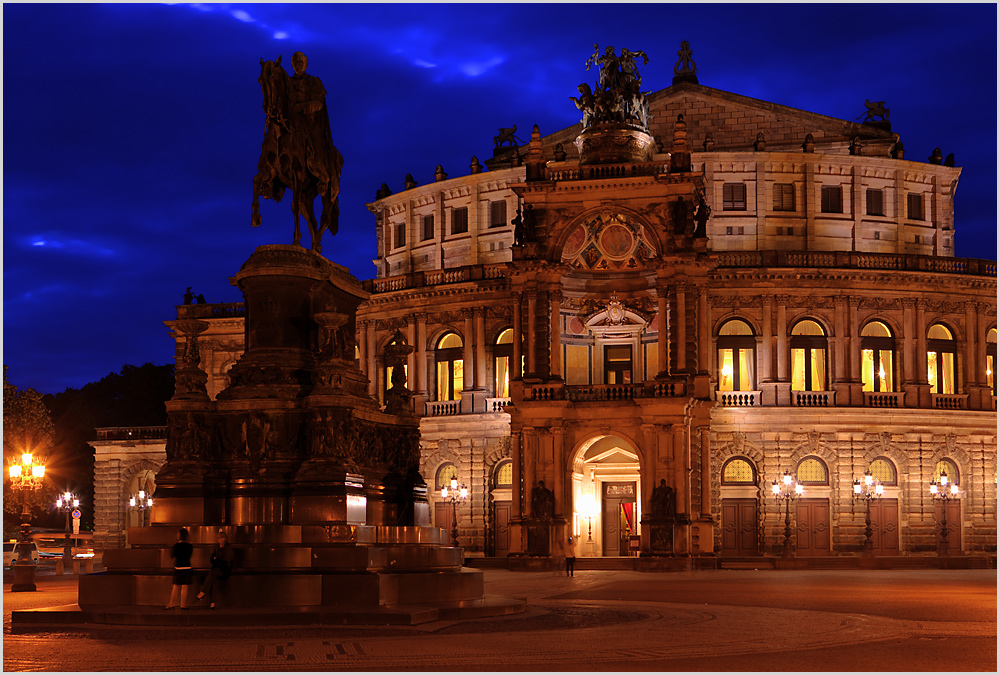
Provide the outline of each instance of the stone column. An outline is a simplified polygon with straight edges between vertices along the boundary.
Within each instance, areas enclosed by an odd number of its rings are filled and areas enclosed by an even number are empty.
[[[564,448],[565,428],[561,426],[551,428],[552,435],[554,470],[554,482],[553,491],[556,499],[554,515],[563,516],[568,520],[572,518],[571,500],[567,499],[566,488],[566,468],[564,458]]]
[[[848,322],[847,329],[849,332],[849,353],[848,362],[850,366],[850,378],[852,382],[861,382],[860,354],[861,356],[860,328],[858,316],[858,298],[854,297],[847,297],[846,300],[848,304]]]
[[[486,374],[485,325],[484,309],[480,307],[474,308],[475,330],[476,335],[475,352],[476,363],[475,372],[475,388],[479,390],[486,390]]]
[[[537,303],[537,291],[534,289],[530,289],[526,292],[527,296],[527,349],[528,353],[527,363],[528,373],[533,377],[537,377],[537,360],[535,339],[536,327]]]
[[[471,392],[475,388],[474,343],[474,318],[472,308],[462,308],[462,315],[464,319],[463,354],[463,392],[460,406],[463,413],[474,413],[474,399]]]
[[[773,349],[774,351],[772,326],[773,316],[773,296],[765,295],[762,299],[762,346],[758,371],[758,384],[757,388],[761,388],[759,383],[774,380],[773,366]]]
[[[835,299],[834,308],[834,331],[835,335],[831,340],[831,346],[836,345],[835,349],[837,357],[833,364],[831,375],[834,382],[842,382],[848,379],[846,364],[850,358],[844,352],[846,348],[845,339],[849,334],[846,318],[847,311],[847,304],[851,298],[841,296]]]
[[[375,326],[375,321],[367,321],[366,326],[367,356],[368,363],[369,381],[368,392],[370,396],[377,398],[377,376],[376,353]]]
[[[677,423],[671,425],[673,436],[674,479],[677,503],[676,513],[690,514],[690,505],[687,475],[687,468],[690,460],[686,436],[686,428],[684,424]]]
[[[676,355],[676,368],[679,373],[687,372],[686,333],[686,298],[687,286],[679,283],[676,287],[676,308],[674,326],[674,332]]]
[[[562,380],[562,359],[561,336],[561,307],[562,293],[558,290],[550,291],[550,298],[551,344],[550,373],[551,379]]]
[[[367,354],[368,350],[367,339],[367,327],[368,321],[357,321],[356,327],[357,331],[356,339],[359,355],[358,354],[359,368],[370,380],[371,374],[368,369]]]
[[[927,346],[926,345],[927,327],[925,317],[926,301],[922,299],[918,299],[916,303],[915,321],[916,345],[915,363],[916,365],[916,381],[921,384],[928,384],[928,377],[926,359]]]
[[[711,339],[708,290],[704,285],[700,285],[696,287],[699,301],[698,308],[698,373],[708,373],[709,369],[709,350]]]
[[[407,370],[409,387],[414,391],[418,390],[422,384],[418,380],[416,371],[417,367],[417,355],[416,350],[411,350],[407,356]],[[414,346],[417,340],[417,331],[415,317],[411,315],[407,319],[406,336],[407,345]]]
[[[788,296],[778,296],[776,300],[778,304],[777,309],[776,343],[777,349],[776,359],[777,361],[777,380],[780,382],[789,382],[789,360],[790,356],[788,348],[788,328],[786,318],[786,304],[788,300]]]
[[[522,435],[523,443],[522,447],[524,470],[524,494],[523,498],[524,502],[523,515],[528,516],[532,515],[530,509],[530,502],[532,490],[535,486],[535,472],[536,456],[538,441],[537,431],[531,427],[525,427],[522,431]]]
[[[711,493],[712,475],[711,458],[710,435],[710,427],[706,425],[698,427],[698,431],[701,437],[701,515],[704,520],[711,520]]]
[[[418,395],[422,395],[426,399],[429,397],[430,389],[428,378],[427,339],[427,313],[420,313],[416,315],[417,325],[416,337],[417,369],[417,378],[418,386],[415,388]]]
[[[513,327],[513,338],[512,361],[509,365],[510,371],[510,380],[520,380],[522,376],[522,350],[523,342],[522,319],[522,297],[520,293],[514,294],[514,302],[512,315]]]
[[[523,513],[523,507],[521,481],[523,477],[521,462],[522,453],[521,446],[521,442],[522,436],[520,432],[512,431],[511,436],[512,481],[512,518],[519,518]]]
[[[975,302],[965,302],[964,306],[966,315],[965,328],[966,342],[964,351],[965,359],[965,392],[970,394],[971,400],[972,390],[979,382],[978,373],[985,371],[985,358],[981,359],[981,369],[978,364],[979,344],[985,342],[985,336],[980,336],[978,326]],[[962,390],[956,387],[956,393]]]
[[[668,360],[668,330],[667,326],[668,312],[667,295],[669,292],[669,287],[664,284],[657,285],[657,296],[658,310],[657,323],[658,337],[657,342],[659,375],[667,376],[670,371]]]

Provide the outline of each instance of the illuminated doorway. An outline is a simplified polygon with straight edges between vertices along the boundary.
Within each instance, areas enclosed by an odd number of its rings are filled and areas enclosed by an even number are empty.
[[[642,514],[639,454],[637,448],[629,441],[617,435],[605,435],[588,439],[577,451],[573,465],[573,492],[574,502],[573,535],[578,537],[577,555],[581,557],[596,556],[628,556],[629,537],[639,536],[639,524]]]

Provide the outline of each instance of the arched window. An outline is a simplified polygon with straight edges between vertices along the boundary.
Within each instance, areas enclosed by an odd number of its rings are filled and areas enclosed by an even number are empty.
[[[755,389],[755,355],[756,341],[751,326],[741,319],[734,319],[728,321],[720,328],[717,343],[719,372],[718,377],[718,391],[750,391]]]
[[[512,461],[508,459],[498,463],[494,472],[494,488],[508,488],[512,486],[513,480],[513,468]]]
[[[820,324],[813,320],[805,319],[796,323],[792,330],[792,336],[790,342],[792,362],[792,391],[826,391],[827,338],[824,330]]]
[[[897,485],[897,480],[895,466],[891,461],[883,457],[878,457],[873,460],[870,465],[869,470],[874,478],[884,485]]]
[[[463,345],[462,339],[456,334],[450,332],[439,338],[435,352],[437,383],[437,400],[442,401],[460,400],[464,382]]]
[[[931,386],[931,393],[942,394],[954,394],[957,373],[956,356],[957,350],[953,334],[948,328],[941,324],[933,324],[927,332],[927,358],[928,380]]]
[[[439,467],[435,475],[435,487],[436,491],[440,491],[444,487],[451,487],[451,480],[458,478],[457,468],[450,462],[446,462]]]
[[[748,459],[740,457],[729,458],[723,465],[721,481],[723,485],[756,485],[756,474],[754,466]]]
[[[997,352],[997,329],[993,328],[988,331],[986,341],[987,341],[986,358],[986,373],[987,383],[993,396],[996,396],[996,388],[995,367]]]
[[[893,335],[887,325],[880,321],[875,320],[865,325],[861,332],[861,345],[862,349],[861,362],[863,386],[863,391],[870,392],[889,392],[894,391],[894,358],[895,344]]]
[[[957,466],[952,460],[946,458],[937,462],[932,478],[935,482],[942,473],[949,478],[949,483],[957,485],[961,484],[959,472]]]
[[[513,352],[513,331],[510,327],[499,333],[494,346],[495,397],[500,398],[509,398],[510,365]]]
[[[796,478],[799,483],[805,485],[828,485],[829,480],[827,467],[823,461],[815,457],[807,457],[800,461],[796,470]]]

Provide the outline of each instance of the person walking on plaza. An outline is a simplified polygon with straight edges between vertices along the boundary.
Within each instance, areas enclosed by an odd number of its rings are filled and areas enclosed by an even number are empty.
[[[171,555],[174,560],[174,567],[173,584],[170,599],[165,609],[171,609],[178,606],[179,600],[181,609],[189,609],[187,602],[188,591],[192,581],[193,575],[191,567],[191,558],[193,551],[193,547],[188,541],[188,529],[180,528],[178,532],[178,541],[173,545]]]
[[[201,600],[208,595],[210,599],[210,609],[215,609],[219,586],[218,582],[229,577],[233,567],[234,557],[233,549],[229,544],[226,532],[220,529],[217,535],[218,544],[211,556],[211,568],[207,574],[201,590],[195,598]]]
[[[575,554],[576,543],[574,539],[571,535],[568,540],[566,551],[566,570],[567,576],[574,576],[574,570],[576,559],[576,552]]]

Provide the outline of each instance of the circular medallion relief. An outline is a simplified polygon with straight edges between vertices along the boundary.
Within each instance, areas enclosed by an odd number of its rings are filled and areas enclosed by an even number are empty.
[[[570,234],[565,244],[562,257],[567,258],[576,256],[581,252],[587,239],[586,231],[582,225],[577,225]]]
[[[604,228],[600,236],[600,245],[604,252],[609,258],[618,259],[626,257],[632,250],[634,243],[634,238],[632,232],[627,228],[618,224],[611,224]]]

